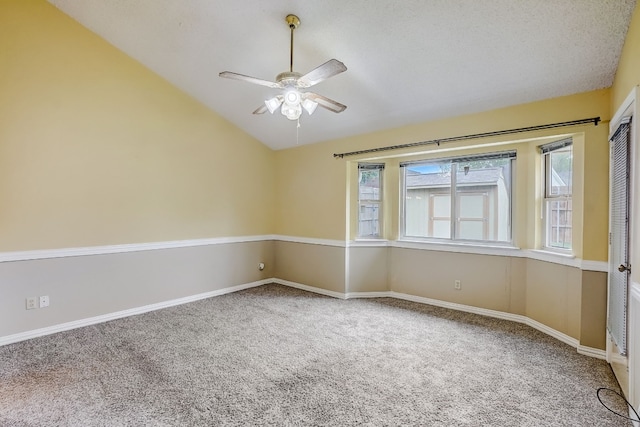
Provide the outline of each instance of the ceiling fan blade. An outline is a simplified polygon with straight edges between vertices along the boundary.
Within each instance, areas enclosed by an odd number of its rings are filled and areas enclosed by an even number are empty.
[[[297,82],[298,86],[304,88],[313,86],[331,77],[347,70],[347,67],[342,62],[335,59],[332,59],[321,65],[299,78]]]
[[[227,71],[219,73],[220,77],[244,81],[255,84],[269,87],[274,88],[279,88],[282,86],[278,83],[269,81],[261,79]]]
[[[338,102],[318,94],[311,92],[305,92],[305,97],[315,102],[320,106],[335,113],[339,113],[345,110],[347,106]]]
[[[263,104],[254,111],[253,110],[253,114],[262,114],[266,112],[268,110],[266,105],[264,104]]]

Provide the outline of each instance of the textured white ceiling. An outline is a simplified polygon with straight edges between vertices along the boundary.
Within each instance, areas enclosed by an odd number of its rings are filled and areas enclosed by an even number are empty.
[[[628,26],[636,0],[348,0],[297,1],[282,0],[49,0],[53,5],[275,150],[342,137],[607,87],[611,86]],[[250,113],[277,92],[273,89],[218,77],[220,71],[231,71],[269,80],[289,68],[289,30],[284,19],[289,12],[298,15],[303,23],[295,33],[294,70],[303,74],[333,57],[344,62],[348,70],[317,85],[313,90],[349,106],[340,115],[319,108],[312,116],[302,115],[298,138],[295,124],[279,114],[257,116]]]

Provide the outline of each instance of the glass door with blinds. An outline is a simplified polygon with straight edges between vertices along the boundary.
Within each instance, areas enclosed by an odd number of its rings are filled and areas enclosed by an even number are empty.
[[[610,148],[611,180],[610,189],[611,193],[610,208],[610,249],[608,287],[608,312],[607,327],[613,341],[618,348],[620,355],[626,355],[627,349],[627,312],[628,282],[630,270],[629,261],[629,175],[630,168],[629,159],[630,119],[625,118],[610,139]]]

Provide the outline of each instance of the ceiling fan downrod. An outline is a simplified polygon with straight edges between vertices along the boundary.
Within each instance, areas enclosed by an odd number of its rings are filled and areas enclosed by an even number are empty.
[[[290,72],[293,72],[293,58],[294,36],[294,30],[301,24],[299,19],[296,15],[290,14],[286,16],[286,21],[290,29]]]

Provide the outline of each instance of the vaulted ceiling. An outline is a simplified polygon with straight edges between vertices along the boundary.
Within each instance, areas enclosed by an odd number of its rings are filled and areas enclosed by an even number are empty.
[[[56,7],[273,149],[279,149],[395,127],[609,87],[612,82],[636,0],[405,0],[401,1],[351,0],[296,1],[292,0],[49,0]],[[349,106],[340,115],[320,108],[311,117],[304,113],[299,126],[278,113],[253,116],[252,111],[279,92],[275,89],[217,77],[221,71],[231,71],[268,80],[289,69],[290,32],[284,16],[296,13],[302,23],[295,33],[294,70],[303,74],[332,58],[342,61],[349,70],[314,86],[314,91]]]

